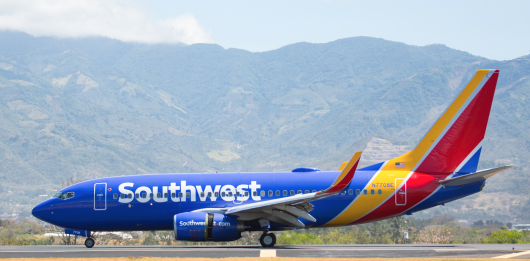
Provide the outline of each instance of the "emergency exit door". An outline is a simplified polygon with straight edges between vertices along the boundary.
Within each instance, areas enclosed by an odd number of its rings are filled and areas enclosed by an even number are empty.
[[[400,179],[395,179],[395,204],[398,206],[402,206],[406,205],[407,197],[406,183],[405,183],[403,178],[398,178]]]
[[[94,210],[106,210],[107,206],[106,203],[107,187],[107,183],[96,183],[94,186]]]

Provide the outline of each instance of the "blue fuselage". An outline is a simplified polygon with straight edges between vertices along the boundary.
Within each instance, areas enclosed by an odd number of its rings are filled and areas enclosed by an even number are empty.
[[[308,172],[237,173],[179,174],[160,174],[112,177],[87,181],[62,189],[63,193],[73,192],[73,197],[64,199],[52,198],[36,206],[33,211],[33,215],[42,220],[66,228],[94,231],[128,231],[173,230],[173,218],[175,214],[206,208],[225,208],[243,204],[289,196],[293,193],[305,193],[324,190],[332,183],[339,173],[338,171],[312,171]],[[316,222],[301,220],[307,227],[317,227],[325,225],[350,206],[352,202],[370,186],[370,182],[380,166],[376,165],[355,171],[354,179],[343,192],[337,195],[313,202],[314,209],[310,214],[316,218]],[[448,188],[435,193],[427,200],[416,206],[408,206],[409,212],[418,211],[478,192],[483,182]],[[285,225],[273,224],[272,226],[281,227]],[[352,224],[349,222],[341,225]]]

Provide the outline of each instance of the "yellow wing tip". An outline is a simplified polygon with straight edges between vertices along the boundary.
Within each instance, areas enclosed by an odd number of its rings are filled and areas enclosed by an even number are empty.
[[[362,153],[362,151],[358,151],[357,153],[356,151],[352,158],[349,162],[343,162],[342,163],[338,170],[339,171],[343,171],[344,169],[348,164],[350,162],[352,162],[352,167],[354,162],[355,163],[358,159]]]
[[[351,160],[352,162],[353,160],[353,164],[354,163],[360,159],[362,152],[363,151],[357,151],[357,153],[356,151],[354,155]]]
[[[342,171],[344,168],[348,163],[349,162],[342,162],[341,166],[339,167],[338,171]]]

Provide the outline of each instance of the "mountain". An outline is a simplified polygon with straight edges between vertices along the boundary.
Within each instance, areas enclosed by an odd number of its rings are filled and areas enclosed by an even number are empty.
[[[515,168],[494,178],[486,187],[486,192],[524,193],[530,175],[525,173],[530,157],[530,136],[526,131],[530,116],[524,104],[530,89],[530,60],[528,56],[509,61],[493,61],[441,45],[415,46],[369,37],[354,37],[322,44],[298,43],[267,52],[255,53],[237,49],[226,49],[214,44],[175,45],[127,43],[105,38],[60,39],[45,37],[33,37],[24,33],[4,31],[0,34],[0,154],[0,189],[25,196],[35,194],[36,188],[49,191],[70,175],[84,180],[98,177],[147,173],[227,171],[266,171],[289,170],[302,165],[334,170],[350,157],[355,149],[374,143],[374,137],[404,148],[412,148],[479,68],[501,68],[498,88],[484,145],[481,167],[514,164]],[[16,202],[30,204],[21,197],[11,196]]]

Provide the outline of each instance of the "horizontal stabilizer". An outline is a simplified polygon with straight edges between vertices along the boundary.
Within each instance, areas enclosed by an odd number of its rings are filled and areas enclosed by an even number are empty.
[[[512,167],[513,166],[505,166],[501,167],[483,170],[478,172],[460,176],[453,178],[438,181],[438,183],[444,186],[456,186],[463,185],[483,180],[499,173]]]

